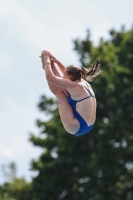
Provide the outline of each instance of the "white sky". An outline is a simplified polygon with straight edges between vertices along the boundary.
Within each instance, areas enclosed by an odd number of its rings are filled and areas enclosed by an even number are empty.
[[[37,134],[39,131],[35,124],[36,118],[47,119],[47,117],[42,115],[38,110],[37,105],[42,94],[53,97],[48,88],[45,78],[44,72],[41,67],[39,56],[41,51],[44,49],[51,51],[64,65],[75,64],[79,64],[77,54],[73,50],[73,45],[72,40],[78,37],[83,39],[86,35],[86,30],[89,28],[91,32],[91,37],[94,43],[97,44],[100,37],[107,38],[109,37],[108,31],[113,28],[119,31],[123,24],[128,30],[133,24],[133,14],[132,10],[133,6],[133,0],[127,0],[126,1],[116,0],[108,1],[104,0],[100,1],[96,0],[31,0],[0,0],[0,98],[0,165],[9,163],[10,161],[14,161],[17,165],[19,177],[23,175],[29,179],[30,179],[32,173],[29,171],[31,158],[37,158],[41,151],[42,150],[32,146],[32,145],[28,140],[30,131]],[[3,179],[0,173],[0,181]]]

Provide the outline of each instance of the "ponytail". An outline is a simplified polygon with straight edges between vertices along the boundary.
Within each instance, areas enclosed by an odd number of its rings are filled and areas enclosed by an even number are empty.
[[[71,79],[72,81],[81,80],[82,78],[87,80],[88,81],[92,81],[94,77],[95,77],[99,74],[100,74],[101,71],[100,66],[100,61],[99,59],[97,60],[93,63],[91,68],[89,69],[83,67],[81,68],[77,66],[72,65],[66,68],[66,71],[68,75],[71,75]]]
[[[93,66],[89,69],[85,69],[87,68],[82,67],[80,70],[82,74],[82,78],[86,79],[88,81],[92,81],[94,77],[95,77],[99,74],[101,73],[100,64],[100,60],[98,59],[91,65]]]

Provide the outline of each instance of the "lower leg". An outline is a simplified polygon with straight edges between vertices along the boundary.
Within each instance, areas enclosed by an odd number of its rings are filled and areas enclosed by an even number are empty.
[[[56,64],[57,64],[59,68],[63,75],[65,71],[65,69],[66,69],[62,63],[58,60],[49,52],[48,52],[51,58],[54,58],[56,60]]]
[[[58,60],[57,64],[62,74],[64,74],[64,73],[66,69],[62,64],[62,62],[61,64]]]
[[[52,70],[55,76],[61,77],[54,63],[55,62],[51,62],[51,64]]]
[[[51,61],[51,66],[53,71],[56,76],[61,77],[57,69],[56,70],[56,66],[55,66],[54,62]],[[59,64],[58,65],[59,69],[60,69],[62,74],[64,74],[65,68],[65,67]],[[42,58],[41,56],[42,66],[42,67],[45,71],[45,63]]]
[[[56,94],[62,89],[52,83],[48,81],[47,81],[50,89],[52,93],[56,96]],[[54,75],[60,77],[60,76],[53,62],[51,62],[51,65]],[[64,89],[63,88],[63,90],[64,90]],[[65,91],[64,92],[65,94]]]
[[[56,68],[55,64],[52,62],[51,61],[51,66],[53,71],[55,75],[56,76],[61,77],[59,73]],[[62,88],[62,89],[66,96],[67,94],[68,96],[68,91],[66,89]]]
[[[47,80],[50,89],[53,94],[56,95],[56,93],[60,88],[48,81]],[[54,63],[51,61],[51,66],[53,71],[56,76],[60,77],[60,75],[56,68]],[[45,71],[45,63],[42,58],[41,56],[42,66],[42,67]],[[64,89],[62,89],[66,96],[67,94],[68,96],[68,91]]]

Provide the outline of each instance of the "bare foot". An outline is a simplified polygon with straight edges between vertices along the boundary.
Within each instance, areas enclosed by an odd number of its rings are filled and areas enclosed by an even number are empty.
[[[43,59],[43,56],[46,54],[48,54],[50,57],[51,62],[53,62],[52,58],[51,59],[51,55],[53,57],[54,56],[47,51],[43,50],[41,56],[40,56],[42,63],[42,67],[45,71],[45,63]]]
[[[45,71],[45,63],[43,59],[43,54],[40,55],[42,56],[38,56],[41,58],[42,66],[42,67]]]
[[[45,71],[45,63],[41,57],[42,65],[42,67]]]

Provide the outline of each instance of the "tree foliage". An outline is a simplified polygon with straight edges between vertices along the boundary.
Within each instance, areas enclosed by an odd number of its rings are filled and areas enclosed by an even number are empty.
[[[101,61],[101,67],[105,68],[99,77],[98,77],[91,83],[97,98],[97,117],[95,125],[91,132],[85,135],[78,137],[68,134],[64,129],[61,123],[56,100],[42,96],[38,105],[40,110],[50,118],[48,121],[37,120],[37,124],[40,134],[37,136],[31,133],[30,140],[34,145],[42,148],[42,153],[38,159],[32,161],[32,170],[38,171],[38,175],[33,179],[33,184],[32,188],[33,192],[34,200],[45,200],[62,199],[66,200],[70,199],[77,200],[133,200],[133,115],[133,38],[133,29],[126,31],[123,29],[119,31],[111,30],[110,33],[110,39],[107,40],[101,39],[98,45],[94,46],[90,38],[89,30],[85,39],[83,40],[78,39],[74,40],[74,49],[78,55],[82,66],[89,68],[91,63],[93,63],[99,57]]]
[[[27,182],[25,178],[21,177],[22,178],[18,178],[16,174],[16,166],[14,162],[12,162],[6,165],[2,165],[2,169],[4,177],[6,178],[2,184],[1,182],[0,189],[0,200],[33,200],[32,198],[31,183]]]

